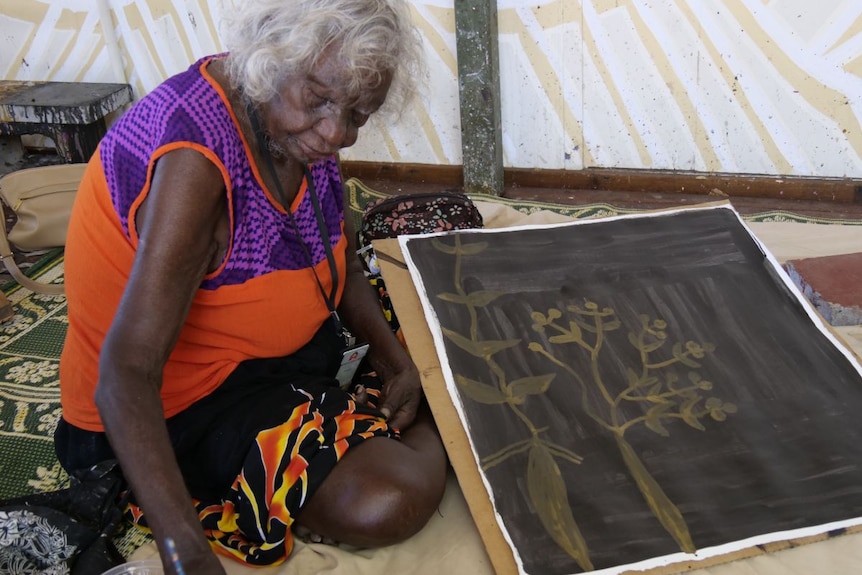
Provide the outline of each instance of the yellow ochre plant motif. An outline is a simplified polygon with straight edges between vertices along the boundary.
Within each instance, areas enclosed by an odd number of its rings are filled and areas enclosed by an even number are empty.
[[[627,368],[624,388],[611,387],[599,368],[599,357],[610,333],[623,327],[613,309],[586,300],[582,305],[566,305],[567,319],[558,308],[532,313],[534,331],[551,334],[546,339],[551,346],[576,345],[589,355],[589,373],[585,375],[538,342],[530,342],[528,347],[571,375],[581,390],[581,404],[585,414],[614,437],[624,462],[652,512],[683,551],[692,553],[696,550],[683,515],[650,473],[625,437],[626,431],[639,424],[661,436],[669,436],[665,423],[679,419],[697,430],[706,431],[700,420],[708,416],[719,422],[738,409],[735,405],[715,397],[704,398],[703,393],[712,390],[713,384],[698,374],[701,359],[714,351],[714,344],[691,342],[671,344],[670,358],[656,359],[656,355],[668,345],[666,321],[642,315],[636,330],[628,332],[628,341],[639,353],[639,366]],[[541,437],[546,428],[538,428],[519,407],[531,395],[545,394],[556,374],[533,375],[512,381],[492,356],[519,345],[523,339],[479,340],[477,308],[488,306],[503,293],[482,290],[467,293],[462,284],[462,257],[478,254],[488,247],[487,242],[462,243],[460,235],[454,235],[454,246],[435,238],[432,242],[435,249],[454,256],[454,293],[438,293],[439,300],[466,306],[470,319],[469,336],[441,327],[444,335],[455,345],[487,363],[492,383],[479,382],[455,373],[455,382],[468,398],[483,404],[506,404],[531,433],[529,437],[482,458],[481,462],[484,471],[519,453],[528,452],[527,483],[530,500],[542,524],[554,540],[585,570],[592,570],[588,549],[571,511],[564,482],[556,458],[580,464],[582,457]],[[687,371],[682,381],[675,368],[685,367]],[[625,407],[638,415],[626,417]]]
[[[582,457],[542,437],[547,428],[537,427],[519,407],[531,395],[546,393],[556,373],[520,378],[510,381],[504,370],[494,359],[495,354],[519,345],[523,339],[493,340],[478,340],[478,309],[490,304],[503,293],[483,290],[467,293],[462,284],[461,277],[462,256],[480,253],[488,246],[486,242],[463,244],[459,235],[454,236],[455,245],[449,245],[436,238],[431,241],[436,250],[455,256],[454,277],[454,293],[441,293],[436,296],[443,301],[466,306],[470,320],[469,337],[441,327],[444,335],[458,347],[487,363],[493,384],[478,381],[456,374],[455,382],[470,399],[485,404],[506,404],[529,431],[529,437],[482,458],[481,462],[483,470],[487,470],[517,454],[528,452],[527,477],[528,495],[541,523],[557,544],[573,558],[583,570],[593,570],[586,543],[571,512],[564,480],[556,461],[556,457],[577,464],[581,463]]]
[[[540,333],[550,330],[556,333],[547,339],[552,345],[576,344],[590,355],[590,374],[585,378],[569,364],[556,357],[539,343],[533,341],[528,347],[568,372],[578,384],[582,392],[582,409],[593,421],[613,435],[625,463],[652,512],[683,551],[693,553],[695,549],[686,523],[679,510],[651,475],[633,448],[624,437],[627,430],[640,423],[661,436],[670,436],[662,421],[680,419],[695,429],[706,431],[700,419],[708,415],[717,421],[723,421],[728,413],[737,412],[734,404],[710,397],[704,401],[701,392],[712,390],[713,384],[694,371],[702,365],[697,360],[714,351],[714,345],[691,342],[673,344],[670,359],[653,360],[651,355],[667,345],[666,322],[641,315],[638,330],[628,334],[629,343],[640,353],[640,369],[627,368],[626,387],[615,393],[602,376],[597,363],[608,333],[622,327],[613,309],[588,301],[583,306],[569,305],[565,309],[572,314],[567,326],[561,323],[563,313],[552,307],[546,314],[532,312],[533,328]],[[628,420],[623,412],[623,406],[639,403],[641,414]],[[676,372],[669,369],[678,365],[688,366],[687,381],[681,382]],[[594,402],[595,391],[599,392],[600,400]]]

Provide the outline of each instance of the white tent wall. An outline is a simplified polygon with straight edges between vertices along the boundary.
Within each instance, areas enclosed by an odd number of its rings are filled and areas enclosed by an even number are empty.
[[[862,1],[851,0],[498,0],[503,153],[505,167],[574,170],[594,167],[862,178]],[[201,56],[223,50],[218,31],[220,16],[232,0],[0,0],[0,75],[3,79],[131,83],[136,99]],[[411,0],[411,8],[427,49],[427,76],[423,93],[395,123],[375,122],[364,130],[357,145],[343,153],[347,160],[453,165],[461,163],[460,131],[453,0]]]

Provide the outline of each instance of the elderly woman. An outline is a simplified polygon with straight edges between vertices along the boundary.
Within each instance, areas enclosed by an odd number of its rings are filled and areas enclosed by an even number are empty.
[[[404,100],[418,59],[418,45],[404,0],[257,0],[238,3],[242,10],[229,25],[228,54],[204,58],[154,90],[113,125],[91,162],[79,191],[68,234],[66,263],[69,327],[61,362],[63,418],[54,440],[61,463],[70,471],[116,457],[164,558],[171,540],[187,573],[223,573],[212,549],[251,564],[275,564],[290,555],[294,522],[324,537],[359,546],[385,545],[405,539],[423,527],[441,499],[445,482],[446,456],[422,397],[417,369],[388,326],[356,256],[350,220],[344,218],[341,180],[335,154],[356,141],[358,131],[389,97]],[[347,331],[370,346],[368,361],[383,383],[377,409],[365,404],[370,395],[361,389],[343,390],[333,378],[350,343]]]

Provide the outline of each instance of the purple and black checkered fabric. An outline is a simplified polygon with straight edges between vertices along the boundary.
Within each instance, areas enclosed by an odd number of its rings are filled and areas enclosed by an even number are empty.
[[[129,236],[128,218],[131,206],[147,187],[148,175],[157,159],[169,145],[200,146],[212,151],[227,170],[233,225],[232,248],[222,272],[204,281],[200,288],[212,290],[224,285],[236,285],[276,270],[299,270],[325,260],[326,254],[309,194],[305,194],[293,215],[308,250],[303,249],[287,216],[270,201],[253,173],[249,156],[237,127],[221,94],[202,71],[213,57],[205,57],[184,72],[170,78],[138,102],[115,123],[101,143],[100,154],[112,200],[125,234]],[[336,161],[334,157],[309,166],[333,247],[340,240],[343,215],[343,191]]]

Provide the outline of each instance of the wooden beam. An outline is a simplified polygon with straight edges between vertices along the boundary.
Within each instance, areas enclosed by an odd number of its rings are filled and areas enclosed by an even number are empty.
[[[862,180],[858,179],[720,173],[598,168],[591,168],[583,170],[542,170],[514,169],[506,171],[507,180],[512,187],[552,187],[566,189],[640,192],[647,193],[671,193],[705,195],[720,197],[749,197],[853,203],[861,201]]]
[[[496,0],[455,0],[456,42],[458,66],[460,109],[464,179],[464,188],[466,192],[501,195],[503,187],[503,177],[497,12]]]
[[[777,200],[801,200],[862,205],[862,178],[832,178],[650,170],[595,168],[579,170],[557,170],[506,168],[505,173],[506,189],[504,195],[511,198],[531,199],[550,198],[566,191],[627,192],[646,195],[653,193],[701,195],[717,198],[732,197],[767,198]],[[345,177],[356,177],[364,181],[383,180],[406,183],[434,185],[447,188],[458,187],[462,166],[425,164],[362,162],[345,161],[342,165]]]
[[[450,188],[461,188],[464,179],[462,166],[458,165],[417,164],[409,163],[389,163],[345,160],[341,162],[342,173],[345,178],[353,177],[366,181],[378,181],[382,180],[415,184],[427,184]]]

